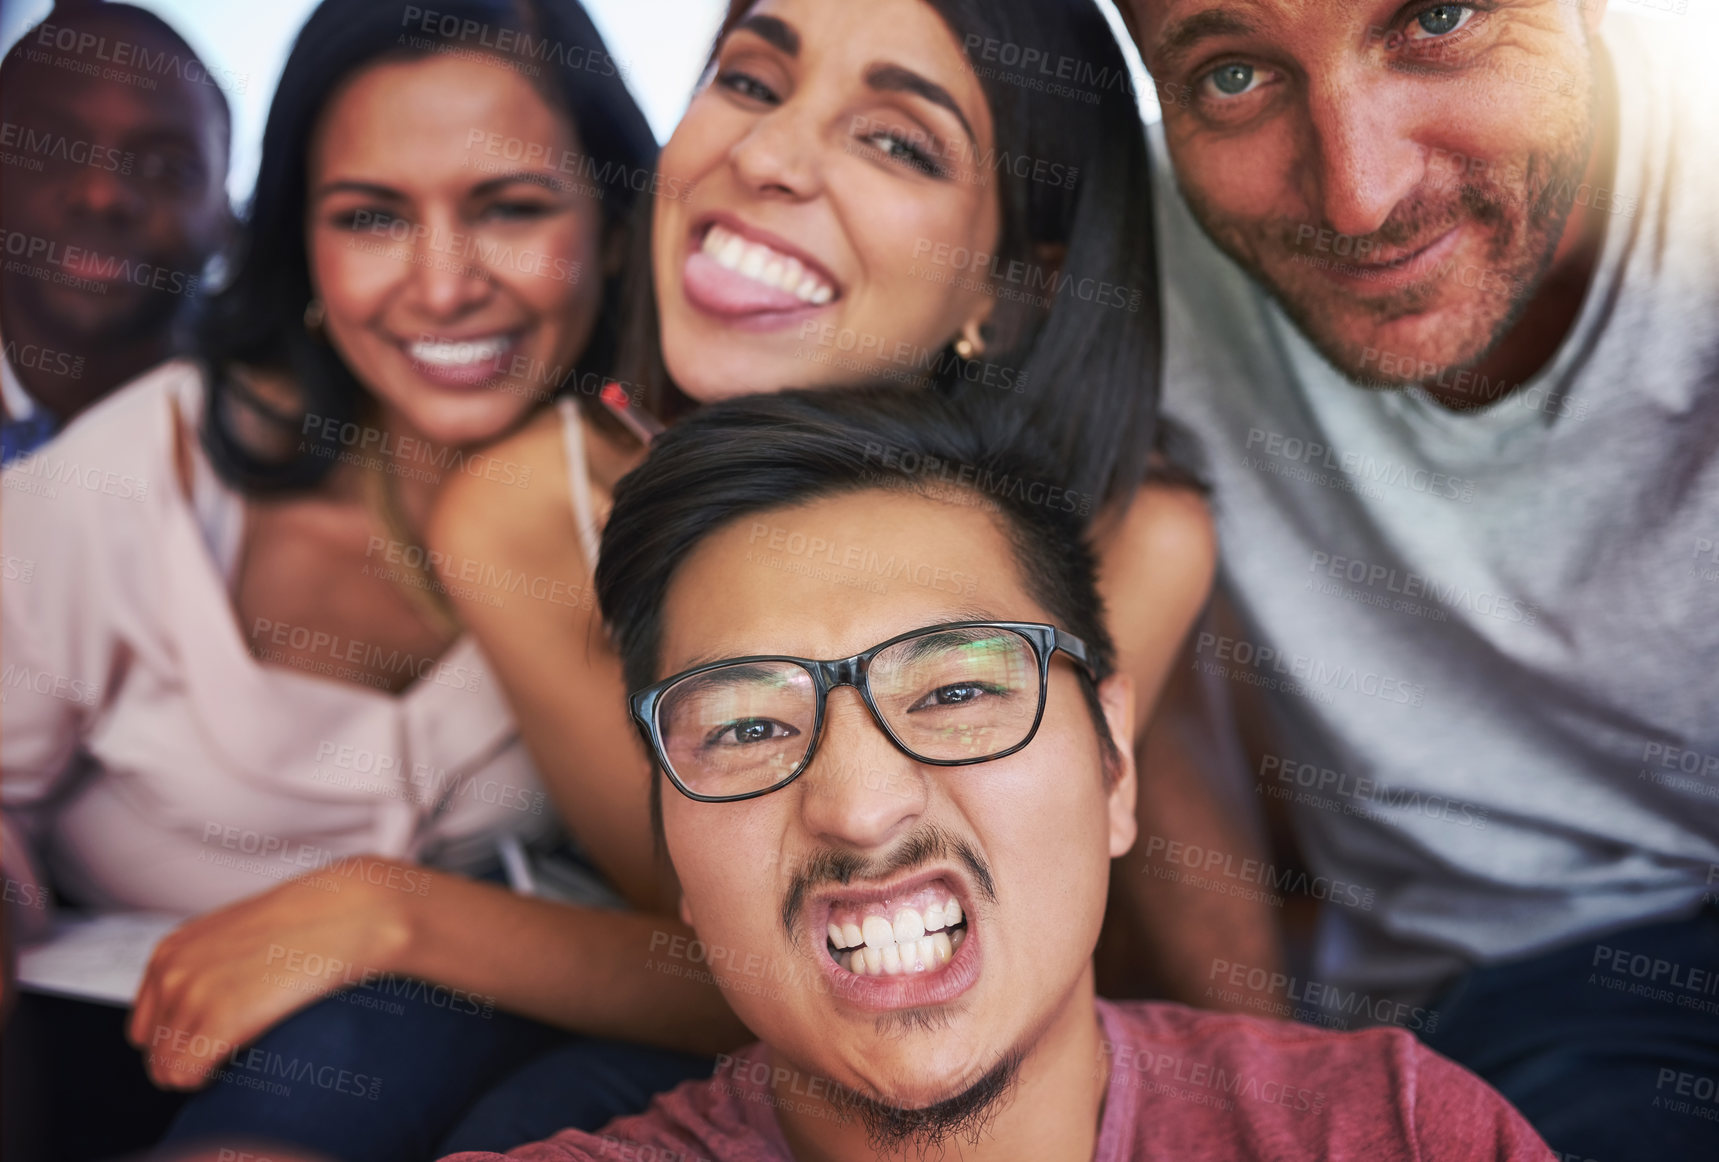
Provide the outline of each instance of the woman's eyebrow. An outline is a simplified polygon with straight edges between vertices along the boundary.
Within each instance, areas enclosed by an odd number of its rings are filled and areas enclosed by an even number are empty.
[[[316,189],[314,197],[318,199],[339,193],[355,193],[384,200],[397,201],[406,201],[405,195],[396,189],[381,184],[358,180],[342,179],[325,183]]]
[[[496,176],[479,184],[472,190],[475,194],[486,195],[497,191],[511,184],[522,183],[537,185],[557,193],[566,193],[573,188],[572,183],[551,174],[540,171],[516,171]]]
[[[866,84],[874,90],[911,93],[950,111],[958,120],[973,146],[977,149],[976,135],[963,111],[948,90],[923,76],[899,65],[889,64],[877,64],[870,67],[865,75]]]
[[[798,57],[801,42],[797,30],[779,18],[761,14],[747,17],[736,26],[734,31],[746,30],[753,33],[790,57]]]

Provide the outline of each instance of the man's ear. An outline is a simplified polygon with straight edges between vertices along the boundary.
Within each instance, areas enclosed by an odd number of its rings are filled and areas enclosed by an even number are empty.
[[[1097,691],[1115,753],[1111,760],[1116,765],[1108,786],[1107,805],[1110,858],[1120,857],[1132,848],[1137,836],[1138,825],[1135,814],[1137,791],[1137,775],[1134,751],[1135,692],[1132,677],[1125,673],[1115,673],[1101,683]]]

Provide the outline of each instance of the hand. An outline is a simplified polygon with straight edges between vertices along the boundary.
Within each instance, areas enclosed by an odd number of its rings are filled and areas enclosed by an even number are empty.
[[[128,1040],[145,1053],[147,1073],[163,1089],[199,1089],[231,1054],[291,1014],[340,989],[392,972],[411,936],[411,904],[428,885],[430,872],[379,857],[361,857],[343,866],[343,875],[312,872],[262,893],[192,919],[166,936],[152,954],[127,1027]]]

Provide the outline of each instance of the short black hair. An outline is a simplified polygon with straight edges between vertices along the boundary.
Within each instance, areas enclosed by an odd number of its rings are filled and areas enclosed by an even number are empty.
[[[683,561],[707,537],[745,517],[823,498],[876,489],[970,498],[1004,529],[1025,589],[1059,627],[1085,640],[1097,681],[1112,674],[1116,658],[1096,580],[1096,563],[1075,493],[1064,489],[1054,458],[1017,430],[1004,437],[982,414],[920,387],[889,385],[843,388],[799,389],[720,402],[691,413],[655,441],[643,463],[619,482],[601,543],[595,582],[600,610],[620,658],[629,691],[659,680],[662,609],[669,586]],[[1110,768],[1115,758],[1094,682],[1081,682]],[[660,782],[653,779],[653,815],[659,815]]]
[[[155,13],[132,4],[114,1],[69,3],[60,0],[42,20],[28,29],[0,59],[0,92],[16,80],[31,61],[25,56],[34,49],[31,34],[47,26],[53,29],[84,30],[101,25],[106,25],[140,37],[153,37],[179,58],[172,68],[177,75],[195,78],[207,86],[222,126],[225,151],[230,157],[232,130],[231,109],[223,88],[196,52],[177,30]],[[83,56],[82,47],[61,55]]]

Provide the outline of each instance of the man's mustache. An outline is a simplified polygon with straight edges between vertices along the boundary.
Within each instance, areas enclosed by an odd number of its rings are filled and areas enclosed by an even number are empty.
[[[1469,220],[1493,228],[1507,222],[1509,204],[1522,201],[1500,189],[1466,182],[1454,191],[1422,191],[1399,203],[1379,229],[1364,235],[1346,235],[1324,222],[1283,220],[1279,228],[1279,247],[1294,254],[1303,255],[1336,253],[1359,263],[1381,260],[1376,256],[1395,256],[1415,253],[1458,224]]]
[[[879,857],[865,857],[854,852],[827,848],[817,851],[796,871],[786,892],[781,912],[784,929],[792,939],[806,900],[816,889],[830,885],[847,885],[853,882],[882,880],[935,861],[957,861],[971,872],[981,894],[991,903],[996,900],[994,879],[984,859],[970,843],[934,826],[927,826],[910,833],[895,850]]]

